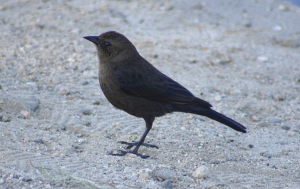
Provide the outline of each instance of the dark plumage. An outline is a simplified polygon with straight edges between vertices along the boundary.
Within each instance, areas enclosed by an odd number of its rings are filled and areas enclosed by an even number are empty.
[[[140,141],[136,143],[131,143],[121,142],[124,144],[128,144],[130,148],[135,145],[136,147],[131,153],[137,154],[139,148],[143,143],[152,126],[155,117],[163,116],[167,113],[176,112],[183,112],[196,114],[208,117],[241,132],[246,133],[246,128],[239,123],[211,109],[212,105],[205,101],[196,97],[189,91],[181,85],[159,71],[139,54],[133,44],[123,35],[113,31],[109,31],[98,36],[88,36],[84,38],[92,42],[96,45],[99,59],[99,79],[101,88],[108,101],[114,106],[130,114],[144,119],[146,123],[146,129]],[[157,147],[153,145],[147,145],[151,147]],[[124,152],[121,155],[128,153]]]

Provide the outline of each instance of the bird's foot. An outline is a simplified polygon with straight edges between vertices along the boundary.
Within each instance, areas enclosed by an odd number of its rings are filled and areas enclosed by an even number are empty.
[[[134,140],[132,143],[123,141],[119,141],[117,142],[122,144],[129,145],[125,148],[128,149],[129,149],[133,147],[133,146],[137,146],[138,144],[138,142],[134,142]],[[146,146],[147,147],[159,149],[156,145],[149,144],[145,143],[144,143],[140,145],[142,146]]]
[[[133,153],[131,152],[120,150],[118,150],[117,153],[112,152],[107,155],[118,156],[124,156],[129,153]],[[151,156],[146,155],[138,154],[134,154],[144,159],[145,159]]]

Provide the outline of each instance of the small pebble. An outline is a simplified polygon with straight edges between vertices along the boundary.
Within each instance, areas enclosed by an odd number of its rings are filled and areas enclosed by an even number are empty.
[[[270,92],[266,93],[266,97],[267,96],[270,98],[274,98],[274,93]]]
[[[288,155],[288,152],[283,152],[283,155]]]
[[[75,98],[73,96],[69,96],[67,97],[69,100],[73,100]]]
[[[215,97],[215,100],[218,102],[222,101],[221,100],[221,95],[220,97],[219,95]]]
[[[274,119],[270,119],[269,122],[272,123],[281,123],[281,120],[277,118],[272,118]]]
[[[167,181],[166,179],[163,183],[162,181],[162,186],[161,184],[162,188],[170,189],[173,189],[173,186],[171,181],[167,179]]]
[[[166,170],[159,170],[155,172],[155,176],[160,180],[165,180],[169,179],[171,180],[175,180],[177,179],[177,175],[175,171],[164,169]]]
[[[294,136],[295,133],[292,131],[288,131],[287,135],[290,137]]]
[[[273,27],[273,31],[281,31],[282,29],[282,27],[278,25],[277,25]]]
[[[194,171],[192,175],[194,178],[206,178],[208,175],[208,168],[205,166],[203,165],[201,166]]]
[[[33,141],[36,143],[43,144],[45,142],[41,139],[38,139]]]
[[[139,179],[148,180],[150,176],[151,170],[149,169],[142,169],[144,170],[140,170],[138,173],[139,177]],[[134,154],[133,154],[133,155],[137,156]]]
[[[84,108],[81,108],[80,112],[85,115],[89,115],[93,112],[90,111],[92,110],[86,107],[82,107]]]
[[[267,62],[268,60],[268,58],[264,56],[261,56],[257,57],[257,60],[261,62]]]
[[[255,146],[251,144],[247,145],[250,147],[248,148],[253,148]]]
[[[31,96],[31,99],[29,100],[24,101],[28,106],[29,104],[30,110],[31,110],[35,112],[38,108],[39,110],[39,106],[40,102],[35,96]]]
[[[254,121],[258,121],[259,120],[257,116],[253,116],[250,118]]]
[[[25,118],[29,118],[30,117],[30,113],[29,112],[25,110],[21,110],[20,114],[24,116]]]
[[[81,84],[84,86],[89,84],[89,82],[87,81],[83,81]]]
[[[202,121],[206,121],[204,120],[206,119],[201,116],[197,115],[193,115],[194,118],[199,120]]]
[[[252,26],[252,22],[249,20],[247,20],[243,22],[243,25],[248,28],[250,28]]]
[[[290,130],[290,127],[288,126],[282,126],[281,128],[285,130]]]
[[[17,116],[17,118],[21,119],[25,119],[25,116],[20,113],[18,113]]]
[[[129,156],[129,157],[134,158],[138,157],[136,156],[138,155],[130,153]]]
[[[69,95],[70,93],[69,89],[67,87],[64,87],[60,88],[60,93],[63,95]]]
[[[9,116],[5,115],[3,115],[2,118],[0,117],[1,118],[0,121],[5,122],[10,122],[11,120]]]
[[[197,60],[195,59],[188,59],[188,62],[193,64],[197,63]]]
[[[266,153],[262,153],[260,154],[264,157],[270,158],[274,157],[274,155],[270,153],[264,152]]]
[[[220,164],[221,163],[220,160],[214,160],[210,162],[213,164]]]
[[[290,9],[284,5],[280,4],[278,7],[279,10],[284,11],[288,11]]]
[[[101,102],[97,100],[93,100],[92,103],[92,104],[97,105],[101,105]]]
[[[22,181],[27,182],[33,181],[32,180],[32,178],[28,177],[24,177],[22,180]]]

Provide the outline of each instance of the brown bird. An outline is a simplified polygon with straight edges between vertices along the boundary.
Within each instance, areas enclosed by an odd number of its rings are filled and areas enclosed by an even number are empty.
[[[155,145],[143,144],[146,137],[152,126],[155,117],[163,116],[167,113],[176,112],[185,112],[205,116],[228,126],[237,131],[246,133],[246,128],[239,123],[211,109],[212,105],[201,99],[196,97],[188,90],[181,85],[162,73],[140,55],[133,44],[123,35],[114,31],[110,31],[97,36],[88,36],[83,37],[96,45],[99,62],[99,80],[102,91],[110,103],[117,108],[122,110],[134,116],[139,117],[144,119],[146,124],[146,128],[139,142],[130,143],[122,141],[121,143],[128,145],[127,149],[136,146],[130,153],[136,154],[144,158],[149,157],[138,154],[138,150],[141,145],[158,148]],[[120,151],[120,154],[110,154],[113,155],[125,155],[128,151]]]

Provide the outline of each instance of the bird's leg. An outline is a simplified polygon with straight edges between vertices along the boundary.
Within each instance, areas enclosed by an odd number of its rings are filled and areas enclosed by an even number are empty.
[[[124,141],[120,141],[119,143],[128,145],[127,148],[128,149],[133,148],[131,147],[136,146],[130,153],[136,154],[137,155],[143,158],[146,158],[150,156],[146,156],[139,154],[138,155],[138,151],[141,145],[148,147],[157,148],[157,149],[159,148],[155,145],[147,144],[143,144],[146,137],[150,130],[151,130],[153,122],[155,118],[144,118],[144,119],[146,123],[146,129],[143,134],[141,138],[138,142],[129,143]],[[120,154],[109,154],[112,155],[119,156],[123,156],[127,154],[129,152],[119,150]]]
[[[126,144],[128,145],[127,148],[128,149],[134,146],[136,146],[131,153],[136,154],[137,154],[139,147],[142,145],[147,147],[158,148],[157,146],[149,144],[143,144],[145,139],[147,135],[150,130],[151,129],[147,128],[146,129],[143,134],[141,138],[138,142],[130,143],[125,142],[121,142],[122,144]]]

